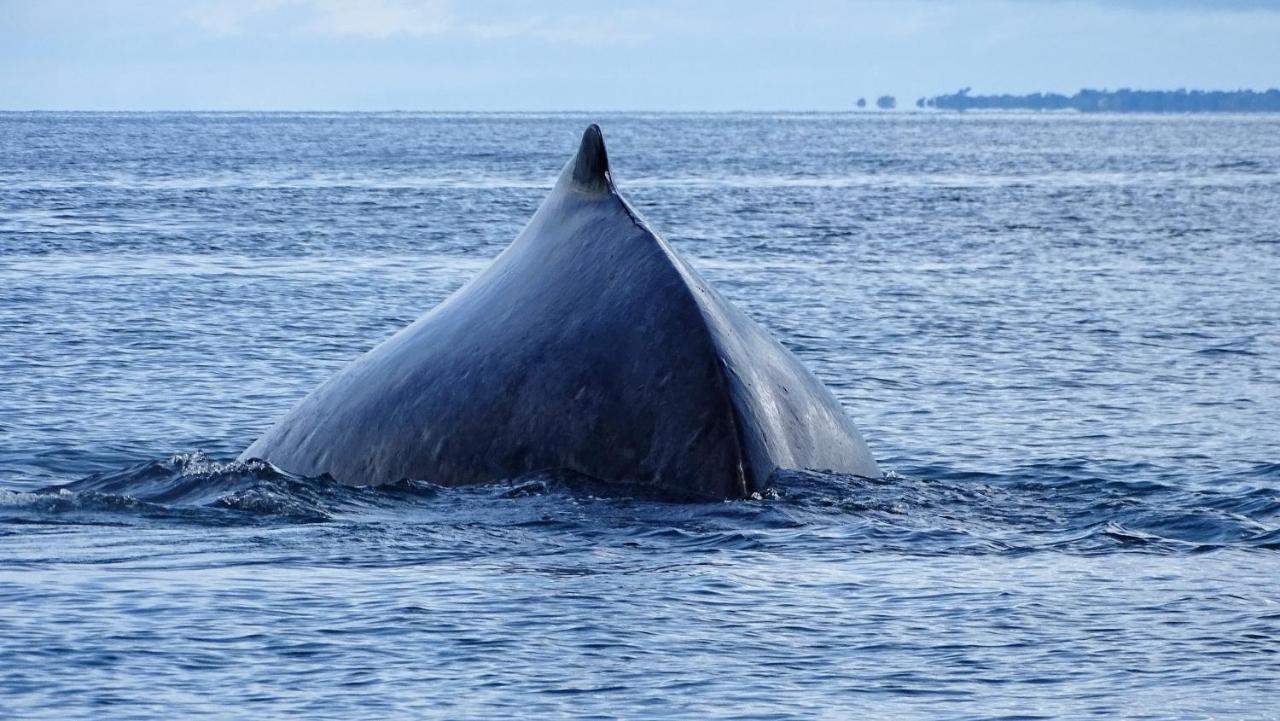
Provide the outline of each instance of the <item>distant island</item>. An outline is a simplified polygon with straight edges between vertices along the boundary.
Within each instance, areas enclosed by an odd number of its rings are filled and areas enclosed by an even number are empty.
[[[1125,88],[1113,91],[1084,89],[1070,96],[1054,93],[1037,93],[1026,95],[971,95],[969,87],[952,94],[918,99],[916,107],[955,111],[976,110],[1074,110],[1082,112],[1142,112],[1146,113],[1239,112],[1280,112],[1280,90],[1270,89],[1260,92],[1251,90],[1213,91],[1180,89],[1169,91],[1133,90]]]
[[[876,107],[882,110],[891,110],[896,108],[896,97],[889,95],[883,95],[876,99]],[[868,104],[866,98],[859,98],[856,102],[856,107],[860,109],[866,108]],[[925,100],[922,97],[921,101]],[[920,101],[917,102],[918,106]]]

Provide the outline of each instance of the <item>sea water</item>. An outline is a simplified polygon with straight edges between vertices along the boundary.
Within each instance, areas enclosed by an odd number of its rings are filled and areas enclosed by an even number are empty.
[[[0,718],[660,718],[1276,718],[1280,712],[1280,127],[1275,117],[939,114],[788,115],[80,114],[0,113]],[[787,471],[757,500],[690,504],[631,497],[546,473],[462,490],[415,478],[380,489],[350,488],[233,458],[311,388],[459,288],[512,239],[535,209],[589,121],[603,125],[617,183],[638,210],[720,290],[795,352],[839,396],[888,475],[881,480]]]

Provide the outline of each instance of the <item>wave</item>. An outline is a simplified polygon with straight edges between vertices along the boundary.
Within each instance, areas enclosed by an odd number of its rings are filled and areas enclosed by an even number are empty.
[[[1190,483],[1158,478],[1163,470],[1136,464],[1110,466],[1102,476],[1093,462],[1077,459],[1033,463],[999,474],[928,465],[878,479],[805,471],[778,472],[767,491],[747,500],[691,503],[655,497],[649,489],[608,484],[570,473],[544,472],[482,486],[451,488],[413,479],[376,487],[344,485],[327,476],[299,477],[261,461],[219,463],[199,452],[146,462],[31,492],[0,490],[0,530],[33,523],[133,525],[148,523],[218,525],[377,522],[556,529],[581,534],[630,534],[636,541],[712,551],[762,549],[783,540],[826,553],[834,546],[845,553],[990,554],[1050,551],[1089,554],[1121,552],[1196,553],[1225,548],[1280,550],[1280,464],[1258,464],[1241,472]]]

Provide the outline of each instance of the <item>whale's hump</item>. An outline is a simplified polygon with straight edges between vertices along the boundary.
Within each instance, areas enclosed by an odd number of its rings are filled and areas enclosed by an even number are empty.
[[[566,171],[570,172],[572,181],[580,190],[600,192],[614,189],[609,166],[607,153],[602,133],[598,125],[592,123],[583,133],[577,152]]]
[[[600,129],[592,124],[552,190],[519,236],[481,273],[432,310],[318,387],[240,456],[261,458],[289,471],[309,475],[327,473],[348,484],[374,484],[412,478],[454,485],[492,481],[544,470],[564,470],[609,482],[649,485],[671,496],[705,498],[742,497],[763,489],[776,468],[827,470],[877,477],[880,470],[838,401],[789,351],[713,289],[615,190]]]

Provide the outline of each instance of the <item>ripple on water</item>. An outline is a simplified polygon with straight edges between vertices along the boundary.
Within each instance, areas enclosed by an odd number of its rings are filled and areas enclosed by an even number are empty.
[[[1279,704],[1280,446],[1273,417],[1280,404],[1279,159],[1275,117],[824,115],[0,114],[0,718],[291,717],[320,719],[525,716],[739,718],[1269,718]],[[688,505],[550,472],[478,488],[444,488],[423,480],[360,489],[231,459],[297,398],[456,289],[518,233],[587,121],[604,125],[618,182],[635,206],[729,298],[787,342],[845,403],[890,475],[881,481],[809,472],[781,473],[761,499]]]

